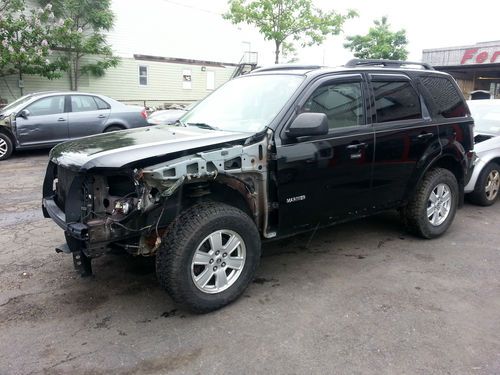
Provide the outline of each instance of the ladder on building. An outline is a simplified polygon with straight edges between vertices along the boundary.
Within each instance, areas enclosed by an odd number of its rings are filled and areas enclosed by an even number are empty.
[[[236,68],[235,69],[231,77],[231,79],[237,77],[241,75],[247,74],[253,70],[257,67],[258,59],[258,54],[257,52],[253,52],[247,51],[249,52],[245,52]]]

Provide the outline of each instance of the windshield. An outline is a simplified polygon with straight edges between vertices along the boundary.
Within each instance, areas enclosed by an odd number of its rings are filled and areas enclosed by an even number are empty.
[[[229,131],[248,132],[259,132],[269,125],[300,85],[305,77],[293,75],[264,75],[260,76],[247,76],[229,81],[197,105],[180,120],[185,125],[193,125]]]
[[[28,94],[18,99],[6,106],[0,111],[5,112],[6,112],[21,104],[26,102],[31,99],[33,95],[32,94]]]
[[[495,135],[500,135],[500,100],[477,100],[468,102],[469,107],[473,118],[475,123],[475,133],[483,133]]]

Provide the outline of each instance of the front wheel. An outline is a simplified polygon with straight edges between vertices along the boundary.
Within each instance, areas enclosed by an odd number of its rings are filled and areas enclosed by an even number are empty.
[[[495,203],[500,189],[500,167],[496,162],[491,162],[484,167],[479,176],[474,190],[470,195],[472,202],[479,205],[484,206],[489,206]]]
[[[420,236],[428,239],[435,238],[443,234],[450,226],[454,218],[458,204],[459,192],[458,184],[454,175],[448,170],[440,168],[435,168],[426,174],[407,206],[402,210],[403,218],[409,231]]]
[[[11,139],[6,134],[0,133],[0,160],[4,160],[9,158],[11,155],[13,151],[13,145]]]
[[[240,210],[224,204],[212,202],[207,202],[193,206],[182,213],[167,230],[156,257],[157,276],[161,284],[176,302],[185,306],[192,311],[202,313],[218,309],[230,303],[240,296],[254,277],[260,258],[261,247],[259,233],[254,223],[249,216]]]

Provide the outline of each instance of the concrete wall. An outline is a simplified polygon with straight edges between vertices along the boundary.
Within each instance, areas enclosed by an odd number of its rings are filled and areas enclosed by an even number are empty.
[[[122,58],[118,67],[107,70],[105,76],[98,78],[90,76],[81,77],[79,91],[102,94],[124,102],[141,104],[145,101],[148,106],[162,105],[164,103],[188,103],[200,100],[213,90],[207,88],[207,78],[211,71],[215,75],[214,84],[215,88],[229,80],[235,68],[234,66],[211,66],[153,61],[139,60],[131,58]],[[24,80],[24,93],[51,90],[69,90],[69,83],[67,76],[54,80],[49,80],[41,77],[25,75]],[[17,76],[11,76],[0,79],[0,97],[10,102],[20,96]],[[148,84],[144,86],[139,84],[139,66],[147,66],[148,72]],[[190,69],[191,75],[191,89],[184,88],[183,72]]]

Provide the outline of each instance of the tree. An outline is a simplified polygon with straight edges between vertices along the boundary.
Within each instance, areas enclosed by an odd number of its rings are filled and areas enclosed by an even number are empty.
[[[370,28],[368,34],[362,35],[348,36],[344,47],[349,49],[353,52],[355,57],[366,59],[379,59],[402,60],[406,60],[408,53],[406,47],[408,43],[406,36],[406,31],[403,29],[393,33],[390,29],[390,25],[387,21],[388,17],[384,16],[379,20],[374,21],[375,26]]]
[[[50,4],[43,8],[27,10],[23,0],[0,0],[0,77],[17,74],[22,83],[23,74],[36,74],[51,79],[61,77],[61,71],[65,66],[64,62],[56,57],[50,57],[54,34],[62,34],[65,27],[63,23],[55,23]],[[21,86],[19,91],[23,96],[23,90]]]
[[[119,64],[119,59],[113,55],[111,47],[107,44],[104,32],[113,28],[114,16],[110,8],[111,0],[38,0],[42,7],[50,2],[53,6],[54,16],[69,20],[69,26],[67,31],[60,34],[57,39],[58,49],[66,59],[71,90],[78,90],[80,77],[85,74],[91,74],[99,77],[104,75],[106,70]]]
[[[339,35],[346,20],[357,16],[356,11],[350,10],[345,14],[341,14],[334,11],[325,12],[313,6],[312,0],[229,0],[229,11],[222,16],[234,24],[246,23],[257,27],[266,40],[274,41],[275,47],[275,63],[279,62],[280,53],[294,52],[294,42],[299,42],[302,47],[321,44],[328,35]]]

